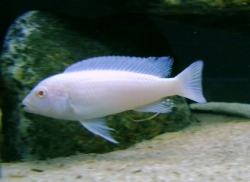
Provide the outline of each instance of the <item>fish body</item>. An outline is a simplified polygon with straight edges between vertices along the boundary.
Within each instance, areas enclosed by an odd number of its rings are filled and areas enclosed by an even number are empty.
[[[117,56],[108,56],[106,57],[100,57],[84,60],[69,66],[63,73],[55,75],[43,80],[24,98],[23,103],[27,112],[38,114],[59,119],[78,121],[88,130],[112,142],[117,143],[109,134],[110,128],[106,125],[104,116],[110,115],[129,110],[134,110],[140,112],[159,112],[166,113],[172,110],[163,110],[167,106],[161,101],[165,96],[179,95],[191,99],[197,102],[207,102],[202,94],[201,81],[201,74],[204,62],[200,61],[195,62],[174,78],[164,78],[170,74],[173,61],[170,57],[164,57],[156,58],[152,57],[148,58],[141,58]]]

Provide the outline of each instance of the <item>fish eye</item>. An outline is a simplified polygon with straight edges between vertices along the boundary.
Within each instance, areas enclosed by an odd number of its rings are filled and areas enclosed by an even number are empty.
[[[46,90],[44,89],[39,89],[37,92],[37,96],[41,98],[44,98],[47,94]]]

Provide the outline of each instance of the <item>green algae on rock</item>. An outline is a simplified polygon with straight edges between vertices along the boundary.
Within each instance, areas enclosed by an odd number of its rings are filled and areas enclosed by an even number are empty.
[[[25,113],[22,111],[20,102],[33,86],[41,80],[51,75],[62,72],[68,65],[85,58],[103,55],[115,55],[152,56],[169,55],[168,46],[151,22],[140,17],[133,17],[133,19],[129,19],[129,24],[121,24],[117,25],[117,19],[107,18],[96,20],[77,20],[66,17],[61,17],[47,13],[31,11],[18,18],[10,28],[5,40],[4,51],[1,58],[4,84],[4,104],[3,109],[4,115],[3,122],[5,126],[4,131],[5,139],[4,144],[6,147],[3,154],[4,160],[8,161],[21,159],[25,160],[32,159],[42,159],[54,157],[71,155],[77,152],[88,153],[101,153],[126,148],[136,143],[153,137],[167,131],[175,131],[183,128],[190,123],[190,114],[188,106],[184,98],[176,97],[172,97],[177,106],[172,113],[159,115],[152,120],[138,123],[131,121],[131,117],[135,119],[138,118],[142,119],[150,117],[153,114],[137,113],[131,111],[110,116],[107,116],[108,125],[116,130],[112,134],[121,144],[115,145],[89,132],[81,126],[78,122],[66,121],[61,121],[54,119],[33,114]],[[114,23],[116,23],[112,27],[108,27]],[[79,21],[81,21],[81,26],[79,26]],[[128,21],[127,19],[121,21]]]

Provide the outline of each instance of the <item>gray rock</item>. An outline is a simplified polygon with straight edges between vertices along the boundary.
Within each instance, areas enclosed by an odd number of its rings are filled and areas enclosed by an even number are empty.
[[[59,13],[68,14],[72,16],[83,17],[92,17],[108,15],[116,13],[125,12],[135,12],[151,14],[158,15],[165,15],[174,14],[178,15],[183,14],[198,14],[202,15],[206,14],[219,15],[230,13],[230,15],[240,12],[248,11],[250,9],[249,4],[246,0],[223,1],[221,0],[194,0],[190,1],[170,0],[163,1],[157,0],[128,0],[124,1],[110,0],[90,0],[84,1],[70,0],[72,1],[66,0],[62,1],[56,0],[52,1],[46,0],[39,0],[35,1],[27,0],[22,0],[21,4],[20,6],[20,1],[16,0],[9,1],[7,0],[3,0],[2,5],[3,8],[1,12],[5,13],[7,16],[11,16],[13,14],[19,14],[29,10],[30,9],[45,10],[51,12],[55,12]]]
[[[249,104],[235,103],[216,102],[208,102],[210,103],[202,104],[197,103],[191,104],[190,103],[190,108],[193,110],[201,111],[205,111],[217,113],[234,115],[237,116],[241,116],[245,117],[250,118],[250,106]]]
[[[160,115],[152,120],[138,123],[131,121],[131,117],[135,119],[143,119],[152,116],[151,114],[128,112],[106,117],[109,126],[116,130],[112,134],[116,140],[120,142],[120,145],[115,145],[89,132],[81,126],[78,122],[62,121],[38,115],[26,113],[22,111],[20,102],[29,91],[34,87],[36,83],[48,76],[61,72],[66,67],[74,62],[91,57],[103,55],[131,55],[136,56],[140,55],[147,56],[168,55],[168,49],[167,44],[148,20],[135,16],[126,24],[127,19],[120,19],[120,26],[117,26],[117,19],[102,19],[93,21],[70,19],[66,17],[60,17],[47,13],[33,11],[20,16],[11,26],[6,37],[4,51],[1,58],[4,83],[1,98],[3,101],[3,122],[4,126],[3,130],[5,138],[4,143],[3,160],[8,161],[22,159],[42,159],[54,157],[71,155],[77,152],[90,153],[102,153],[114,150],[123,149],[143,140],[151,138],[161,133],[168,131],[175,131],[183,128],[190,123],[190,112],[185,99],[178,97],[173,97],[174,101],[177,106],[172,113]],[[116,27],[109,28],[114,21],[116,23]]]

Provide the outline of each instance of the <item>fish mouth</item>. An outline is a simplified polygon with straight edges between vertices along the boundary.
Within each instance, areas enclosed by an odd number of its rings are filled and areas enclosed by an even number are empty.
[[[26,111],[27,112],[34,112],[34,108],[35,110],[34,106],[33,106],[30,104],[24,101],[22,103],[22,110]]]

